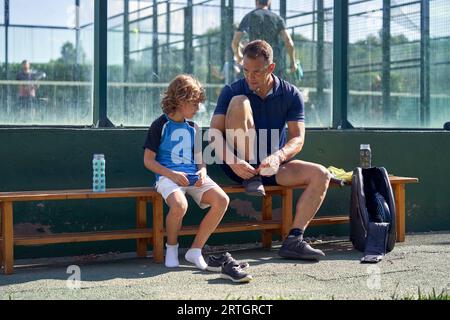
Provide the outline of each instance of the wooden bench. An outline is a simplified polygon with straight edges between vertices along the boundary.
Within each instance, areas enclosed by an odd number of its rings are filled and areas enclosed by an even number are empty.
[[[137,255],[140,257],[145,257],[147,253],[147,240],[152,238],[155,243],[163,243],[163,199],[154,188],[146,187],[143,188],[127,188],[109,189],[105,192],[92,192],[92,190],[39,191],[15,192],[0,192],[0,198],[1,222],[1,245],[0,257],[4,270],[4,274],[12,274],[14,257],[13,253],[14,245],[20,246],[83,242],[128,239],[137,239]],[[101,231],[97,232],[68,233],[52,234],[42,234],[22,236],[13,236],[13,203],[17,202],[34,201],[63,200],[102,199],[113,199],[116,198],[136,198],[136,228],[129,230]],[[147,205],[150,201],[153,205],[153,228],[147,228]],[[163,248],[155,247],[153,254],[156,261],[163,262]]]
[[[145,257],[147,253],[147,243],[152,244],[154,262],[163,263],[164,238],[165,234],[164,226],[163,199],[154,188],[145,187],[143,188],[125,188],[109,189],[105,192],[95,193],[89,190],[41,191],[11,192],[0,192],[1,229],[0,248],[0,259],[4,274],[13,274],[14,253],[14,245],[19,246],[98,241],[129,239],[137,239],[137,257]],[[21,236],[13,236],[13,202],[86,199],[112,199],[114,198],[136,198],[136,228],[129,230],[51,234],[44,234]],[[216,233],[262,230],[262,241],[263,247],[270,248],[272,243],[272,236],[276,231],[283,238],[289,233],[293,218],[293,190],[305,187],[301,186],[292,187],[266,186],[266,197],[262,197],[262,216],[260,220],[231,223],[221,223],[214,232]],[[397,241],[403,242],[405,238],[405,184],[418,182],[418,178],[411,178],[391,176],[390,181],[393,187],[396,205],[397,223]],[[310,225],[344,224],[349,222],[349,216],[346,214],[337,216],[323,216],[313,219]],[[281,196],[281,220],[273,220],[272,211],[272,202],[273,196]],[[244,188],[236,185],[221,186],[227,194],[244,192]],[[179,235],[196,235],[199,226],[184,226]],[[147,227],[147,203],[152,203],[152,213],[153,221],[152,228]],[[338,186],[332,183],[332,187]]]

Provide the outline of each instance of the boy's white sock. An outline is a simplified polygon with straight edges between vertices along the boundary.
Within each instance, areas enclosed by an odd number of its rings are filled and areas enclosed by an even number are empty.
[[[178,253],[178,247],[179,247],[178,243],[175,245],[170,245],[166,243],[166,248],[165,262],[165,266],[170,268],[177,267],[179,266]]]
[[[186,260],[196,265],[197,267],[198,268],[202,270],[206,270],[207,266],[207,264],[204,259],[201,252],[201,249],[197,248],[191,248],[186,252],[185,257]]]

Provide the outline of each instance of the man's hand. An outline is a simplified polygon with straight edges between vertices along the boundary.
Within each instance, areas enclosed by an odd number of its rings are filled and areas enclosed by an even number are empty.
[[[238,54],[234,56],[234,61],[240,66],[244,65],[243,64],[243,58],[242,54],[240,55]]]
[[[238,160],[238,162],[234,164],[229,165],[233,172],[241,178],[246,180],[251,178],[257,174],[257,171],[247,162],[243,160]]]
[[[275,154],[270,155],[263,160],[262,161],[260,165],[257,169],[258,173],[263,176],[271,176],[277,173],[280,165],[286,160],[286,156],[282,149],[281,149],[274,153]]]
[[[303,78],[304,77],[303,70],[301,63],[298,61],[296,62],[292,62],[291,65],[290,71],[296,81],[301,81]]]
[[[199,187],[204,183],[207,173],[206,167],[204,167],[195,173],[197,174],[199,178],[195,184],[194,185],[195,187]]]
[[[185,173],[176,171],[172,171],[172,172],[168,178],[169,178],[178,185],[181,186],[185,187],[189,186],[189,181],[187,178]]]
[[[293,62],[295,63],[291,63],[290,70],[291,73],[295,73],[298,69],[298,67],[297,63]]]

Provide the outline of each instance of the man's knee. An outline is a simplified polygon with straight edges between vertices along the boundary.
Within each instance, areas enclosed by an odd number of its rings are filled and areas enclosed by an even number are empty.
[[[226,116],[225,124],[226,128],[231,129],[241,128],[246,130],[250,128],[254,127],[253,113],[251,107],[249,99],[244,95],[239,95],[234,97],[233,97],[229,104]]]
[[[247,96],[243,95],[237,95],[233,97],[232,98],[230,101],[229,106],[232,107],[240,106],[244,105],[248,103],[249,104],[250,102]]]
[[[242,115],[249,114],[251,114],[251,107],[250,102],[247,96],[243,95],[237,95],[232,98],[229,104],[229,106],[227,112],[227,116],[232,116],[234,115],[242,117]]]
[[[314,179],[318,187],[319,186],[321,189],[326,190],[327,190],[332,176],[328,169],[321,165],[318,165],[318,167],[315,175],[315,179]]]

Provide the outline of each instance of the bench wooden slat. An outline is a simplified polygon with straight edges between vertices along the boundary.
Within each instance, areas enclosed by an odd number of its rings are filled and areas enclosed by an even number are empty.
[[[393,176],[389,176],[390,183],[393,185],[411,183],[416,183],[419,181],[418,178],[405,177]],[[280,193],[286,189],[303,189],[307,186],[303,185],[293,186],[288,188],[281,186],[264,186],[266,193],[270,193],[275,194]],[[227,185],[221,186],[223,190],[227,193],[240,193],[245,191],[244,186],[235,184],[237,185]],[[330,183],[330,187],[341,187],[341,185],[334,183]]]
[[[215,233],[239,232],[242,231],[265,230],[281,230],[281,221],[268,220],[266,221],[256,221],[254,222],[244,221],[237,223],[226,223],[220,224],[214,232]],[[183,226],[179,234],[180,235],[195,235],[198,231],[198,226]]]
[[[247,231],[268,230],[272,230],[281,231],[281,221],[275,220],[267,220],[265,221],[249,221],[233,223],[226,223],[220,224],[214,232],[215,233],[221,233],[236,232]],[[324,216],[316,218],[311,221],[310,225],[317,225],[340,224],[344,224],[349,222],[349,216]],[[183,226],[180,232],[180,235],[195,235],[198,231],[198,226]]]
[[[418,183],[419,181],[419,179],[418,178],[408,177],[390,176],[389,175],[389,179],[392,185],[393,184],[401,184],[414,183]]]
[[[104,192],[94,192],[90,189],[69,190],[61,191],[32,191],[10,192],[0,192],[0,201],[28,201],[51,200],[85,199],[120,198],[124,198],[129,197],[133,198],[138,197],[152,197],[157,195],[155,188],[149,187],[144,187],[140,188],[114,188],[108,189]]]
[[[38,235],[22,236],[19,235],[14,237],[14,245],[40,245],[49,244],[72,243],[114,240],[139,239],[152,238],[152,229],[145,229],[117,230],[113,231],[87,232],[75,233],[47,234]]]
[[[119,198],[130,197],[151,197],[157,194],[155,188],[151,187],[139,187],[137,188],[114,188],[108,189],[104,192],[94,192],[90,189],[69,190],[61,191],[31,191],[9,192],[0,192],[0,201],[28,201],[51,200],[85,199]],[[418,178],[391,176],[389,177],[391,184],[418,183]],[[239,193],[244,191],[244,188],[240,185],[227,185],[222,187],[226,193]],[[283,191],[287,187],[277,186],[266,186],[265,190],[270,193],[275,193]],[[293,189],[304,188],[304,184],[292,187]],[[331,186],[339,186],[335,184],[331,184]]]
[[[119,230],[111,231],[90,232],[74,233],[47,234],[24,236],[17,235],[14,239],[14,245],[22,246],[29,245],[40,245],[51,244],[72,243],[114,240],[137,239],[152,239],[152,229],[144,229]],[[225,223],[220,225],[215,231],[215,233],[222,233],[248,231],[267,230],[279,231],[281,228],[281,221],[271,220],[266,221],[245,222],[233,223]],[[326,216],[313,219],[309,225],[343,224],[349,222],[349,216]],[[198,226],[186,226],[181,229],[180,235],[195,235],[198,231]]]
[[[348,215],[342,215],[338,216],[323,216],[314,218],[311,222],[310,225],[318,226],[320,225],[339,224],[344,224],[349,223],[350,219]]]

